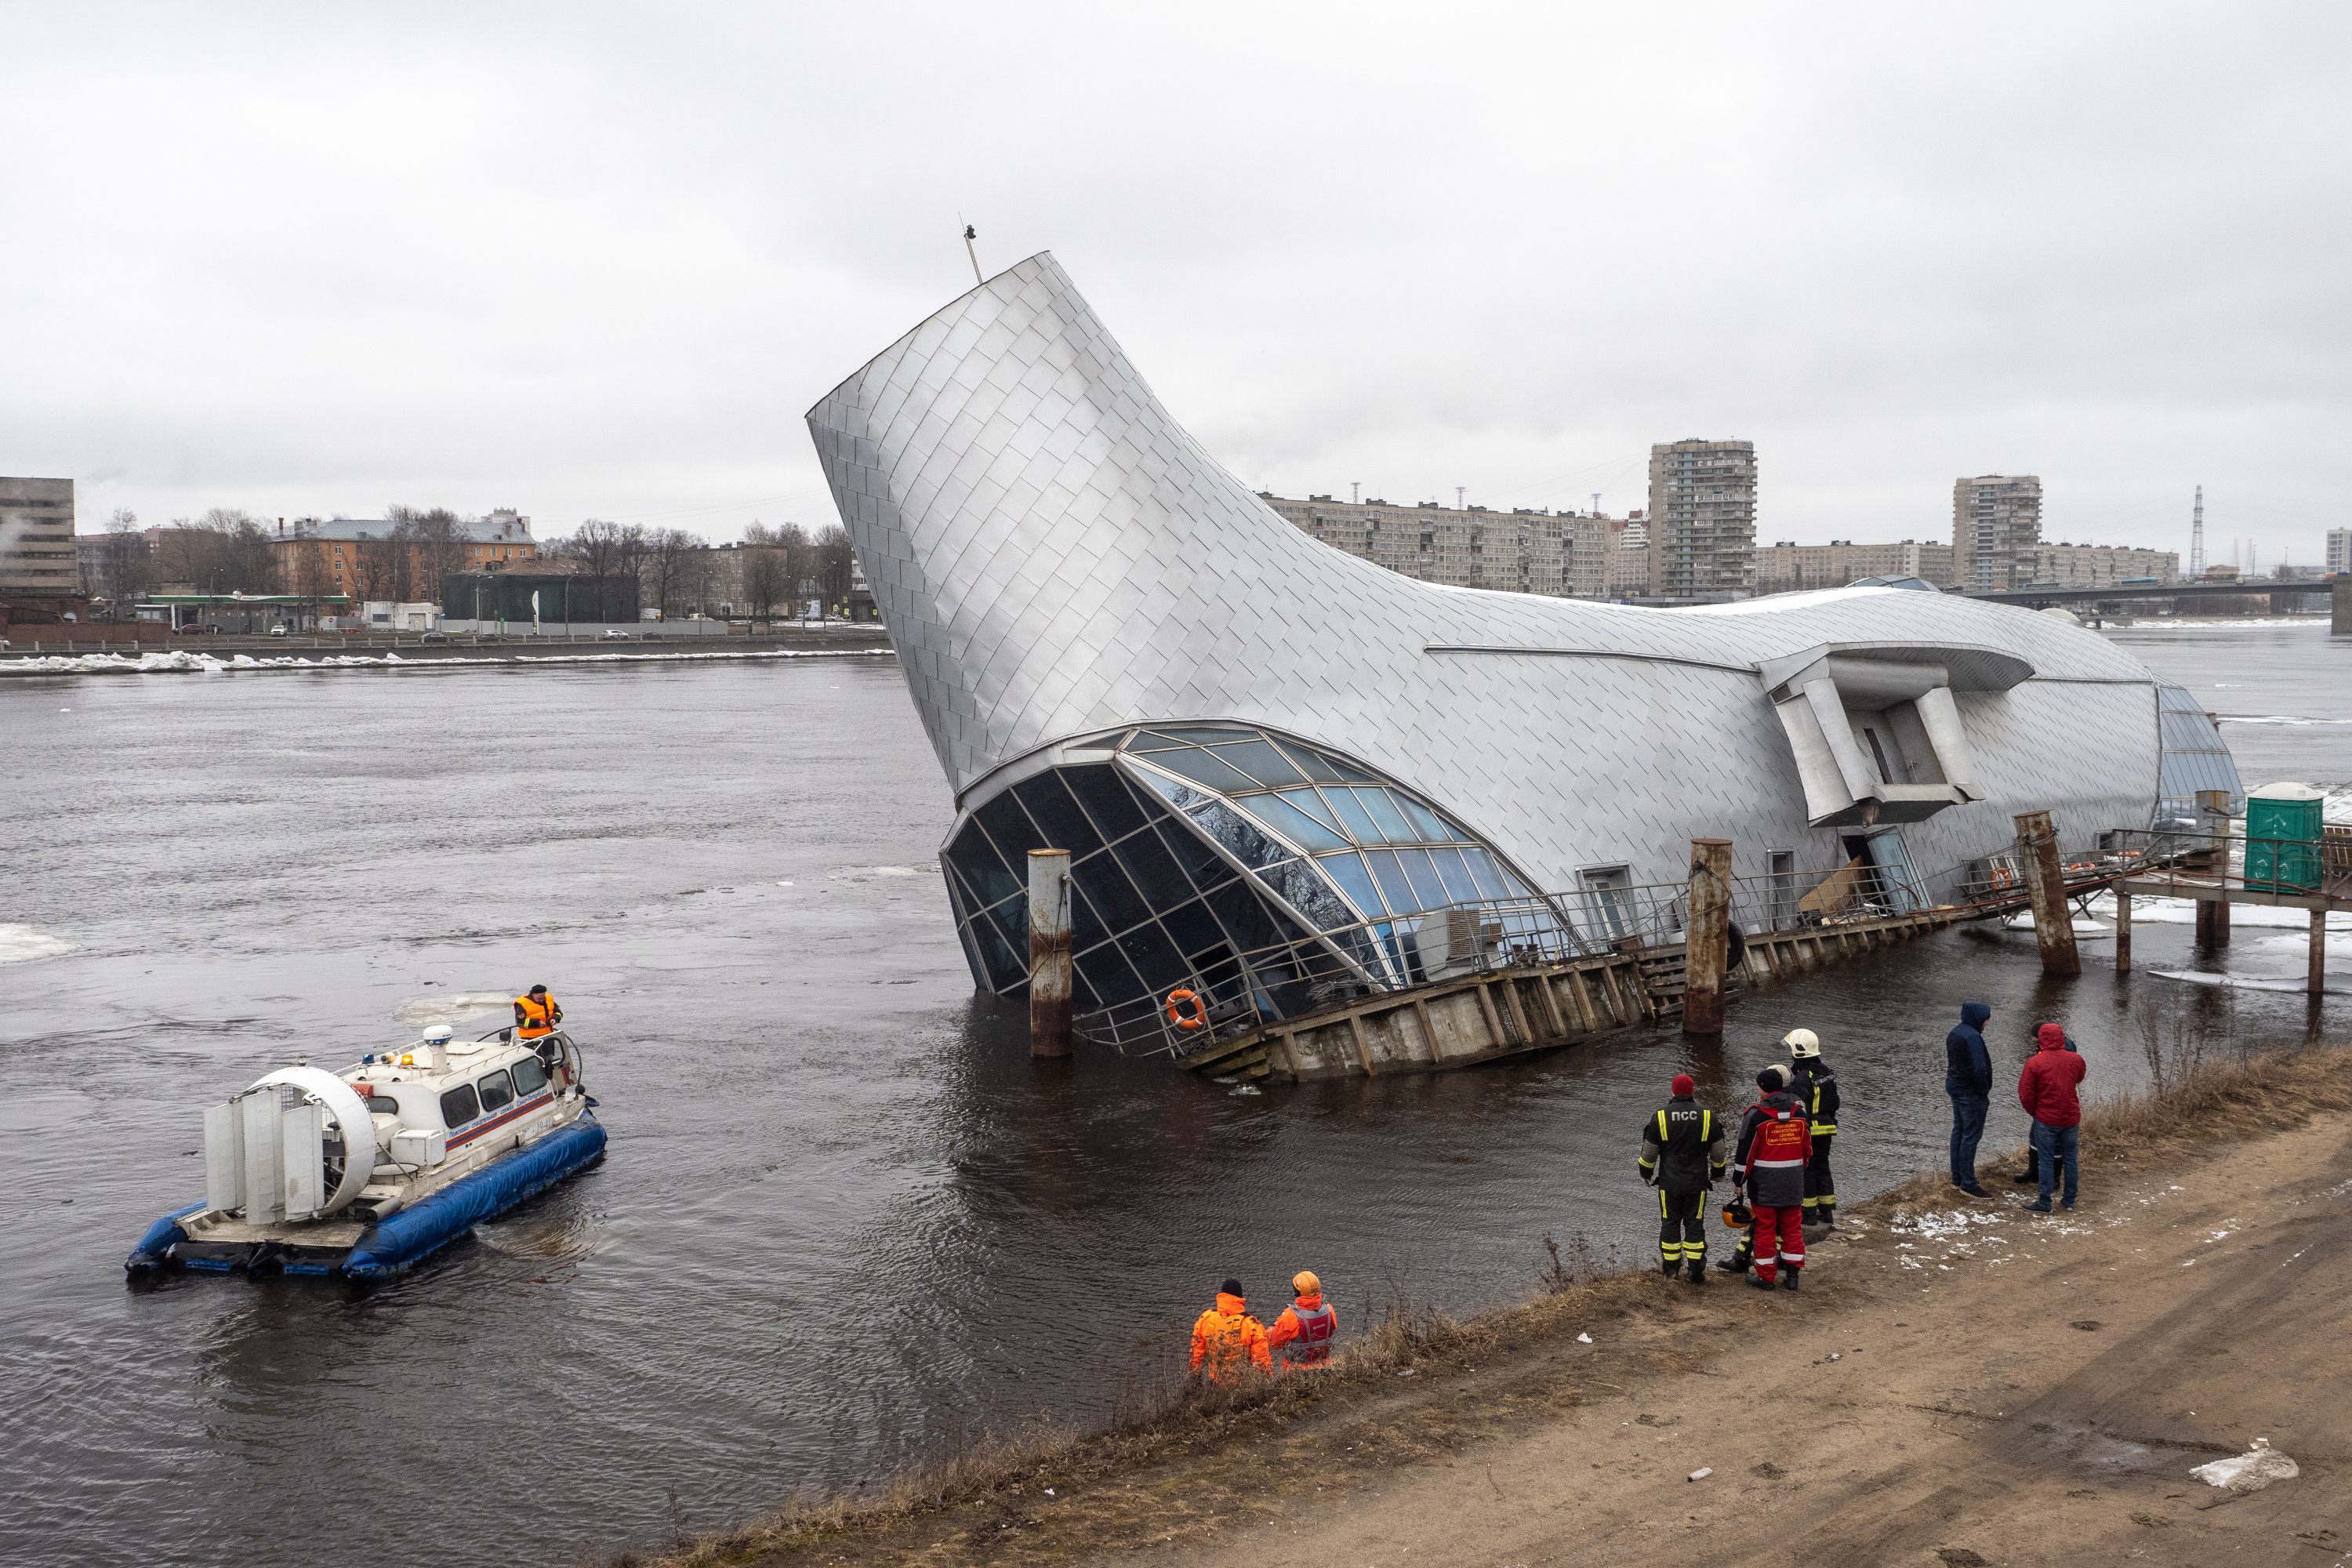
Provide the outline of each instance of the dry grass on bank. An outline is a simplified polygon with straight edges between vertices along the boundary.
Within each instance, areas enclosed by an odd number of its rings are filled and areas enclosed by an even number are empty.
[[[670,1552],[592,1556],[602,1568],[709,1568],[799,1553],[825,1543],[870,1549],[950,1511],[1009,1508],[1008,1496],[1118,1477],[1135,1478],[1152,1465],[1213,1452],[1238,1436],[1288,1426],[1336,1393],[1395,1393],[1394,1379],[1417,1366],[1482,1361],[1487,1354],[1534,1355],[1577,1328],[1647,1310],[1659,1300],[1652,1266],[1577,1279],[1548,1236],[1551,1262],[1535,1299],[1466,1321],[1395,1306],[1362,1337],[1341,1349],[1326,1373],[1258,1380],[1235,1387],[1175,1382],[1132,1401],[1110,1426],[1091,1432],[1042,1423],[1012,1438],[988,1436],[896,1473],[880,1495],[793,1493],[773,1515],[732,1531],[692,1538],[680,1519]],[[2198,1147],[2299,1127],[2318,1113],[2352,1111],[2352,1050],[2315,1049],[2221,1061],[2197,1050],[2157,1071],[2148,1089],[2085,1112],[2081,1145],[2085,1164],[2138,1166],[2184,1155]],[[1843,1213],[1883,1216],[1902,1206],[1953,1200],[1946,1174],[1926,1171]],[[2021,1170],[2024,1150],[2011,1158]]]

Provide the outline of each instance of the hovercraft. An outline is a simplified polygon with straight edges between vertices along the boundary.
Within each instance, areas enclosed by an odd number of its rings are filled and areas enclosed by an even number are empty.
[[[579,1048],[562,1030],[523,1040],[509,1026],[469,1043],[454,1043],[450,1027],[435,1026],[412,1044],[334,1073],[306,1065],[273,1071],[226,1102],[206,1108],[204,1125],[205,1199],[157,1220],[125,1260],[131,1277],[150,1276],[173,1267],[204,1271],[389,1277],[596,1160],[607,1140],[583,1089]]]

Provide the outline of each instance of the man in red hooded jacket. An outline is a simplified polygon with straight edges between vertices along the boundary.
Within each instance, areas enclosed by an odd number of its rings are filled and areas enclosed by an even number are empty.
[[[2064,1162],[2063,1207],[2072,1211],[2077,1197],[2078,1142],[2081,1110],[2075,1087],[2085,1078],[2085,1065],[2059,1024],[2046,1022],[2037,1029],[2038,1050],[2023,1068],[2019,1083],[2019,1100],[2033,1120],[2030,1141],[2039,1168],[2039,1201],[2028,1206],[2033,1212],[2051,1213],[2055,1161]]]

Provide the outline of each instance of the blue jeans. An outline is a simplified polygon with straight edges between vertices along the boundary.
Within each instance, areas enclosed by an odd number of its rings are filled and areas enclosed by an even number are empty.
[[[2053,1161],[2063,1162],[2064,1169],[2063,1202],[2070,1206],[2076,1201],[2079,1126],[2053,1127],[2035,1121],[2030,1137],[2030,1144],[2036,1157],[2040,1179],[2039,1203],[2045,1207],[2051,1203],[2054,1182]]]
[[[1950,1141],[1950,1167],[1953,1183],[1967,1188],[1978,1185],[1975,1161],[1989,1108],[1989,1096],[1947,1089],[1952,1102],[1953,1124]]]

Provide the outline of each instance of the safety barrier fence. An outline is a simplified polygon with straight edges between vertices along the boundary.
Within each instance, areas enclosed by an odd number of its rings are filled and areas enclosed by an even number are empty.
[[[2130,876],[2137,892],[2147,893],[2152,882],[2186,898],[2218,889],[2296,899],[2352,899],[2352,826],[2326,824],[2318,838],[2261,837],[2223,831],[2197,832],[2179,829],[2123,830],[2108,836],[2112,849],[2104,858],[2118,874]]]

